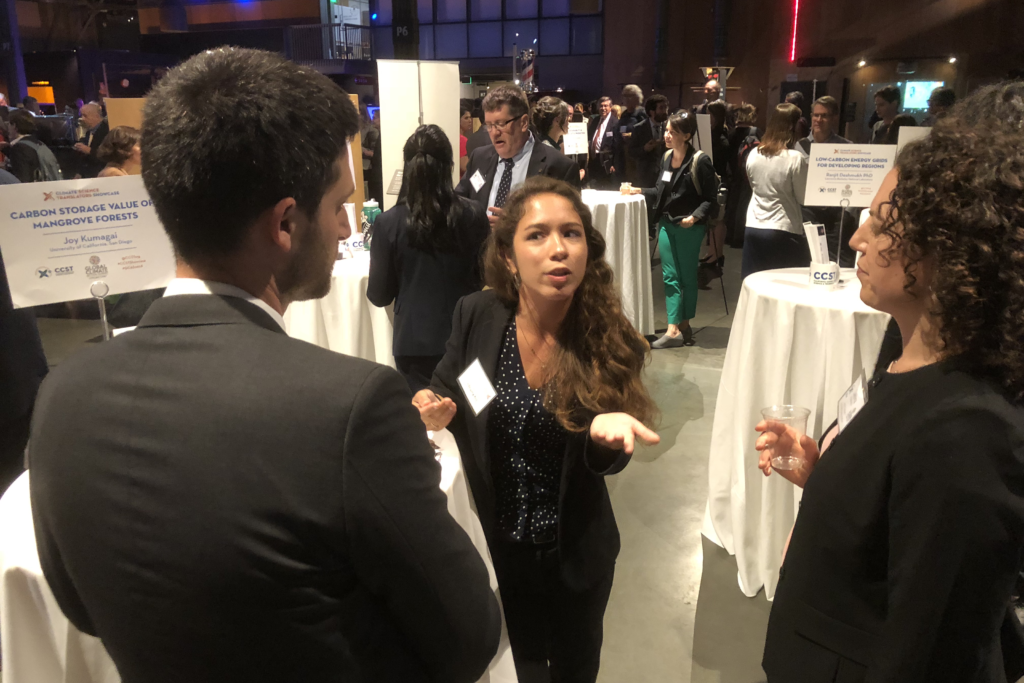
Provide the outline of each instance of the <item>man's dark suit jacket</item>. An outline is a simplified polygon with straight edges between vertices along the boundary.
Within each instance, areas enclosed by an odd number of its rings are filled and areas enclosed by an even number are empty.
[[[515,313],[499,301],[492,289],[464,297],[456,307],[446,354],[436,369],[431,384],[431,389],[440,396],[449,397],[457,404],[457,413],[448,428],[456,438],[485,533],[491,542],[495,534],[495,504],[487,430],[489,407],[475,417],[456,378],[478,358],[488,377],[494,384],[504,332]],[[613,571],[621,543],[603,476],[620,472],[631,458],[622,451],[614,452],[596,445],[584,434],[570,434],[564,457],[558,507],[559,511],[557,538],[563,578],[570,587],[581,590],[595,585]],[[602,470],[595,469],[596,463],[607,463]]]
[[[467,155],[472,154],[473,151],[481,147],[492,146],[491,140],[486,128],[482,125],[474,133],[467,138]]]
[[[33,514],[42,569],[60,607],[78,629],[101,637],[125,683],[384,681],[477,681],[495,652],[500,634],[500,616],[480,554],[448,513],[438,466],[405,381],[394,370],[289,338],[263,310],[239,298],[185,294],[155,301],[135,331],[81,352],[61,364],[42,385],[33,421],[29,455]]]
[[[411,216],[407,205],[401,203],[380,215],[374,223],[371,244],[371,257],[367,296],[374,305],[383,307],[394,301],[394,331],[393,352],[394,356],[440,356],[444,354],[446,342],[450,335],[452,314],[459,299],[482,288],[480,259],[482,248],[491,231],[484,208],[476,202],[456,196],[463,205],[462,217],[457,227],[457,250],[441,251],[436,249],[429,251],[410,245]]]
[[[479,148],[470,153],[466,171],[455,190],[456,194],[477,202],[486,209],[499,164],[499,155],[492,145]],[[535,139],[532,153],[527,168],[527,177],[544,176],[566,181],[578,190],[581,188],[578,168],[575,162],[559,152]],[[478,170],[485,181],[478,191],[474,189],[471,180],[474,174]]]
[[[1013,662],[1012,682],[1021,675],[1019,626],[1008,607],[1024,549],[1024,408],[1010,404],[995,383],[979,379],[956,358],[902,374],[881,373],[869,384],[868,401],[822,455],[806,483],[799,512],[780,576],[767,630],[763,666],[771,683],[861,682],[916,683],[943,681],[962,683],[1002,683]]]
[[[616,165],[621,138],[619,134],[619,119],[612,113],[609,118],[601,144],[601,149],[597,155],[591,154],[589,159],[588,170],[593,180],[597,181],[606,180],[612,176],[610,169],[616,167],[616,174],[625,170],[617,168]],[[598,115],[591,118],[588,124],[588,150],[593,151],[594,145],[594,139],[603,119]]]
[[[654,135],[650,119],[646,119],[634,127],[629,151],[634,160],[636,177],[632,182],[634,186],[643,188],[655,186],[660,175],[662,158],[666,151],[662,135],[652,151],[645,151],[644,146],[653,139]]]
[[[81,155],[82,161],[80,171],[82,177],[96,177],[101,170],[105,167],[105,163],[97,158],[97,153],[109,131],[108,121],[104,118],[94,131],[88,131],[85,143],[90,147],[90,151],[88,155]]]

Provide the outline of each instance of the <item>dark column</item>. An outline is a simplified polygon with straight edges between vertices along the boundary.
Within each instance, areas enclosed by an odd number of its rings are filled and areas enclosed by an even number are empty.
[[[16,2],[12,0],[5,0],[2,4],[3,8],[0,12],[0,65],[9,90],[6,94],[11,105],[21,101],[27,94],[27,85],[20,41],[20,36],[16,8]]]
[[[393,40],[395,59],[419,60],[419,29],[417,5],[416,0],[393,0],[392,11],[392,22]]]

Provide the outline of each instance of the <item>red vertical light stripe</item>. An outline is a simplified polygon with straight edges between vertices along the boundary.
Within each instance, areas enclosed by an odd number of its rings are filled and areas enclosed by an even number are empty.
[[[790,59],[790,63],[795,62],[796,46],[797,33],[799,13],[800,4],[800,0],[794,0],[793,23]]]

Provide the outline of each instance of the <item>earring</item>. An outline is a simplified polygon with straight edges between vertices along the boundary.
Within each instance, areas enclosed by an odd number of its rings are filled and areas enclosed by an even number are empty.
[[[513,272],[513,280],[514,286],[516,290],[520,289],[521,285],[521,275],[517,272]]]

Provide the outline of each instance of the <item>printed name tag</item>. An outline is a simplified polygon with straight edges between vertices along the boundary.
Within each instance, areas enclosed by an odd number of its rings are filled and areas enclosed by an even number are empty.
[[[485,181],[479,170],[477,170],[470,179],[471,184],[475,191],[479,192],[485,183]]]
[[[479,359],[476,359],[457,379],[476,416],[496,397],[496,392],[483,369]]]
[[[850,424],[866,403],[867,399],[867,387],[865,378],[863,372],[848,390],[844,393],[839,402],[838,407],[838,425],[840,434]]]
[[[666,183],[670,183],[672,180],[673,173],[670,171],[664,171],[661,180]]]

